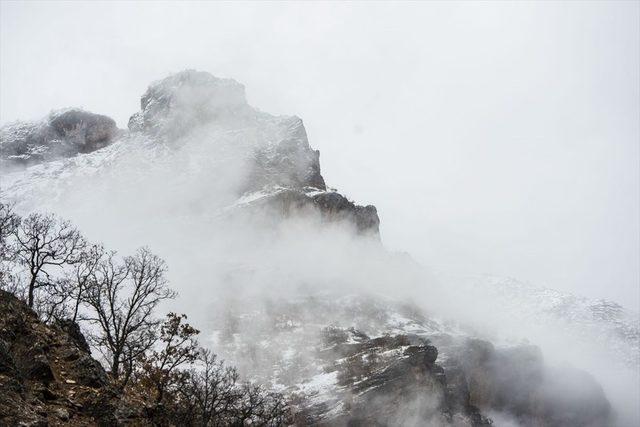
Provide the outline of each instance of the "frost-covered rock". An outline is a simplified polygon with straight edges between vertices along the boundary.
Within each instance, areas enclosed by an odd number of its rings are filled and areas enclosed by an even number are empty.
[[[144,131],[171,137],[176,137],[190,131],[195,127],[215,120],[228,119],[232,116],[250,114],[252,110],[246,101],[244,86],[232,79],[224,79],[215,77],[208,73],[191,70],[187,70],[172,75],[162,80],[152,83],[141,98],[141,111],[134,114],[129,121],[129,130],[134,131]]]
[[[637,371],[640,364],[640,315],[636,312],[631,311],[614,302],[605,300],[593,300],[580,296],[534,285],[511,278],[486,275],[468,278],[457,285],[460,291],[470,298],[482,298],[498,315],[496,321],[512,321],[515,325],[524,324],[540,330],[550,329],[572,338],[573,346],[579,344],[591,349],[590,354],[595,350],[612,365],[617,365],[629,367]]]
[[[333,223],[342,223],[353,226],[357,234],[378,236],[380,223],[376,208],[372,205],[364,206],[357,205],[342,195],[334,191],[324,191],[311,187],[306,187],[301,190],[282,187],[278,187],[247,194],[234,205],[233,214],[243,213],[269,213],[275,218],[302,216],[309,218],[315,216],[320,222]]]
[[[11,153],[12,159],[24,158],[26,165],[36,163],[36,159],[61,160],[3,176],[3,195],[29,210],[54,197],[69,197],[69,192],[77,190],[79,182],[87,186],[93,177],[122,196],[134,188],[157,189],[159,178],[168,181],[156,198],[150,194],[147,200],[159,200],[171,190],[172,181],[181,186],[175,202],[188,207],[205,204],[202,193],[193,194],[183,188],[199,188],[207,182],[212,196],[225,194],[205,206],[209,213],[224,205],[227,213],[233,215],[233,206],[246,207],[245,201],[258,194],[265,199],[251,206],[265,207],[278,218],[282,214],[309,213],[320,216],[323,222],[351,222],[358,233],[378,235],[379,220],[375,206],[360,206],[334,191],[328,191],[320,169],[319,152],[311,148],[303,122],[297,116],[275,116],[255,109],[246,102],[243,85],[231,79],[221,79],[204,72],[188,70],[170,76],[151,85],[141,98],[141,110],[131,117],[128,132],[119,133],[111,119],[76,110],[53,114],[42,123],[18,124],[7,128],[2,147],[7,154],[21,140],[22,157]],[[77,158],[68,157],[78,152],[91,154]],[[99,150],[115,140],[118,144]],[[228,203],[227,198],[236,199],[237,203]]]
[[[311,149],[308,142],[306,131],[301,119],[297,117],[292,117],[281,123],[286,132],[284,137],[277,144],[258,147],[255,151],[252,159],[253,167],[252,174],[250,178],[250,188],[260,188],[274,184],[298,189],[306,187],[310,187],[322,190],[326,189],[325,182],[320,172],[319,151]]]
[[[45,118],[36,122],[16,122],[5,125],[0,130],[0,158],[3,168],[10,168],[17,165],[31,165],[42,162],[75,156],[80,153],[90,153],[111,144],[119,133],[115,121],[107,116],[96,114],[79,109],[67,109],[52,112]]]
[[[228,132],[242,135],[242,141],[237,146],[240,155],[246,155],[251,168],[243,190],[251,191],[274,185],[299,189],[307,186],[325,190],[325,182],[320,172],[319,151],[311,149],[302,120],[294,116],[273,116],[251,107],[246,100],[244,86],[234,80],[214,77],[210,73],[187,70],[153,83],[141,98],[141,111],[133,115],[129,122],[129,129],[134,132],[141,132],[161,141],[177,144],[193,138],[206,139],[211,133]]]
[[[292,299],[242,302],[216,323],[225,327],[212,335],[215,350],[236,363],[245,374],[300,397],[299,416],[310,425],[476,426],[491,425],[490,419],[495,413],[519,426],[610,426],[612,421],[612,411],[602,388],[589,374],[569,366],[554,366],[547,364],[539,348],[527,344],[496,345],[473,336],[471,332],[422,311],[413,305],[379,297],[356,295],[315,294]]]

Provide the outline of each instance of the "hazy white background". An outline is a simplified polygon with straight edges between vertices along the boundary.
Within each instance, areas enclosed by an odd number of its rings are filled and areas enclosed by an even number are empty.
[[[0,122],[42,117],[52,108],[78,106],[114,117],[121,128],[139,107],[139,98],[150,82],[189,67],[244,82],[250,103],[270,113],[299,115],[304,119],[313,147],[320,149],[323,174],[329,183],[361,203],[375,203],[381,216],[383,241],[390,249],[406,251],[431,268],[464,273],[494,273],[595,297],[610,297],[636,309],[640,303],[640,3],[630,2],[448,3],[342,4],[334,3],[196,3],[0,2]]]

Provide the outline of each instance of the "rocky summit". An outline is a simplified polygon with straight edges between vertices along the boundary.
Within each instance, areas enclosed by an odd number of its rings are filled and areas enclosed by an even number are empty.
[[[17,172],[5,175],[2,194],[29,209],[35,208],[36,200],[73,183],[82,176],[107,173],[116,169],[111,163],[135,159],[150,170],[164,168],[163,174],[175,172],[180,150],[190,156],[183,176],[200,180],[199,174],[218,168],[225,179],[224,184],[237,200],[230,206],[246,212],[257,206],[261,209],[268,204],[277,215],[284,213],[294,215],[301,210],[318,212],[323,220],[351,222],[361,234],[378,235],[379,220],[375,206],[359,206],[326,185],[320,170],[320,152],[311,148],[302,120],[294,116],[274,116],[251,107],[246,101],[243,86],[231,79],[219,79],[208,73],[188,70],[170,76],[151,85],[141,98],[141,110],[130,117],[128,131],[119,131],[111,118],[72,109],[55,113],[38,123],[18,123],[4,126],[0,135],[0,151],[4,170]],[[32,205],[23,196],[25,191],[31,193]],[[55,175],[58,179],[52,182],[46,178]],[[43,168],[47,170],[46,176],[41,175]]]

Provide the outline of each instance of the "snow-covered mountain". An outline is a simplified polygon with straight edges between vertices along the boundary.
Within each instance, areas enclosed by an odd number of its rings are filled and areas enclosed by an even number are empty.
[[[591,354],[638,372],[638,318],[611,302],[593,301],[498,278],[449,279],[431,281],[417,264],[385,251],[379,236],[379,220],[375,206],[360,206],[327,185],[320,171],[319,152],[310,147],[302,120],[294,116],[273,116],[248,105],[242,84],[195,71],[183,71],[152,84],[141,98],[141,110],[130,118],[127,131],[117,129],[108,118],[77,110],[56,111],[39,123],[15,123],[2,128],[0,146],[2,198],[14,202],[18,211],[52,210],[75,221],[90,237],[122,250],[148,244],[169,262],[172,280],[182,295],[179,309],[188,312],[205,325],[210,346],[238,366],[246,376],[272,385],[295,397],[299,425],[479,425],[517,423],[526,426],[613,426],[609,402],[598,381],[583,371],[550,363],[543,331],[565,331],[553,337],[578,337],[580,342],[597,340],[604,351]]]
[[[357,227],[359,231],[377,235],[379,222],[375,207],[356,205],[335,191],[327,188],[320,173],[319,152],[311,148],[301,119],[294,116],[274,116],[260,111],[246,104],[243,85],[229,79],[219,79],[203,72],[184,71],[152,84],[141,99],[141,111],[131,116],[128,132],[119,132],[110,118],[76,110],[54,112],[40,123],[13,123],[2,128],[0,147],[0,158],[3,163],[2,196],[16,202],[19,208],[30,210],[68,202],[77,207],[77,200],[68,201],[83,192],[94,192],[106,185],[111,191],[124,193],[140,204],[139,185],[148,192],[146,202],[153,204],[152,199],[165,199],[168,192],[177,197],[171,201],[179,205],[184,201],[192,213],[196,203],[210,215],[221,214],[235,208],[246,208],[267,203],[280,211],[312,209],[326,219],[344,220]],[[54,132],[49,129],[61,117],[67,121],[58,127],[74,131]],[[97,150],[95,134],[106,136],[102,141],[105,148]],[[92,147],[84,150],[57,150],[59,146]],[[55,150],[55,155],[45,156],[39,154]],[[159,179],[168,179],[161,187],[157,185]]]
[[[526,323],[536,325],[541,329],[552,329],[563,332],[574,337],[577,342],[596,345],[602,350],[608,361],[631,368],[637,368],[640,364],[640,314],[628,310],[615,302],[601,299],[595,300],[522,282],[512,278],[504,278],[493,276],[479,276],[466,279],[465,288],[471,293],[482,294],[497,307],[512,307],[517,309],[509,315],[518,318],[518,323],[522,324]]]

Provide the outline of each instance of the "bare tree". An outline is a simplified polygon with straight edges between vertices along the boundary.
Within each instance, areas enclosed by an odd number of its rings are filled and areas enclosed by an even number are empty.
[[[66,277],[51,279],[46,282],[46,288],[38,296],[34,301],[34,309],[40,316],[44,322],[58,321],[70,317],[70,311],[67,303],[70,295],[70,291],[76,285]]]
[[[13,206],[7,203],[0,202],[0,259],[6,259],[11,258],[14,252],[11,247],[11,239],[20,223],[21,220],[19,216],[13,212]]]
[[[230,422],[237,402],[242,396],[238,385],[239,375],[235,368],[225,366],[223,362],[218,360],[216,355],[208,350],[202,350],[199,358],[200,364],[200,369],[191,370],[187,381],[181,392],[184,401],[193,405],[190,411],[199,422],[197,424],[204,426],[217,425],[223,425]]]
[[[244,382],[241,386],[240,391],[240,397],[236,402],[233,409],[232,420],[235,425],[250,425],[273,426],[287,425],[290,413],[286,400],[282,394],[270,391],[259,385],[248,382]]]
[[[27,302],[30,307],[34,307],[35,289],[54,285],[54,278],[52,274],[54,270],[79,262],[81,254],[87,243],[78,230],[67,221],[61,221],[52,214],[46,215],[34,213],[23,219],[14,232],[16,244],[16,256],[19,263],[26,267],[28,273],[27,284],[28,298]]]
[[[66,269],[64,276],[50,280],[45,293],[41,294],[36,304],[36,310],[46,322],[53,320],[60,321],[64,320],[76,323],[79,319],[81,305],[85,302],[89,287],[94,284],[93,277],[98,265],[105,255],[105,251],[102,245],[91,244],[85,247],[78,256],[78,261]]]
[[[199,359],[200,363],[197,369],[192,369],[180,392],[184,412],[190,416],[189,421],[192,425],[205,426],[252,425],[272,426],[287,425],[290,418],[290,412],[286,400],[281,394],[270,392],[262,387],[248,382],[241,383],[236,368],[226,366],[223,362],[218,360],[215,354],[207,350],[203,350]]]
[[[87,319],[96,326],[98,331],[89,337],[106,359],[113,380],[118,380],[123,388],[129,380],[134,361],[151,348],[157,338],[156,331],[159,322],[153,315],[153,311],[161,301],[175,297],[175,293],[168,288],[165,276],[166,270],[165,262],[145,248],[141,248],[134,256],[125,257],[123,262],[118,262],[114,253],[107,254],[99,263],[93,275],[93,284],[87,289],[86,300],[92,312]]]
[[[13,269],[16,257],[15,252],[15,233],[22,219],[13,212],[13,207],[9,204],[0,202],[0,289],[3,289],[16,292],[16,278],[13,273]]]
[[[76,263],[70,275],[69,281],[73,284],[68,288],[68,298],[72,301],[72,305],[70,315],[70,320],[75,323],[78,319],[81,304],[86,301],[90,286],[95,284],[94,278],[95,273],[106,254],[104,247],[102,245],[94,244],[87,247],[80,256],[80,262]]]
[[[154,392],[153,401],[157,405],[164,401],[165,392],[170,388],[182,382],[185,372],[178,370],[182,365],[194,362],[198,356],[200,351],[195,336],[200,332],[184,321],[188,317],[184,314],[178,315],[174,313],[168,313],[166,320],[161,324],[158,340],[158,348],[143,356],[140,366],[141,374],[141,380],[149,386]]]

